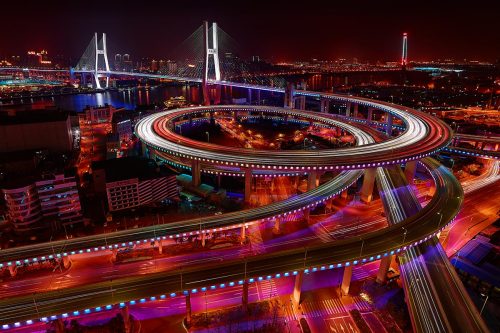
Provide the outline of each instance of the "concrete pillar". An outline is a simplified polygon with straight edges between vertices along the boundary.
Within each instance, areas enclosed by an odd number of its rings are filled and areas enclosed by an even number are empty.
[[[387,113],[387,122],[386,133],[388,136],[392,136],[392,131],[393,119],[393,115],[391,113]]]
[[[383,257],[380,262],[380,264],[376,279],[377,284],[385,284],[385,283],[387,279],[387,273],[389,269],[392,260],[392,256],[386,256],[388,257]]]
[[[351,103],[352,102],[347,102],[346,105],[346,111],[345,115],[348,117],[350,117]]]
[[[294,108],[294,97],[295,93],[294,91],[295,89],[292,83],[287,83],[285,91],[284,107],[287,108]]]
[[[238,113],[235,109],[235,111],[233,111],[233,120],[236,122],[238,122]]]
[[[158,248],[159,254],[162,254],[163,252],[163,242],[160,238],[160,240],[155,242],[155,244]]]
[[[408,183],[409,184],[413,184],[416,172],[418,162],[417,160],[407,161],[404,171],[405,177]]]
[[[216,176],[217,188],[219,189],[221,186],[221,176],[222,178],[221,174],[217,174]]]
[[[353,117],[356,118],[358,117],[358,110],[359,106],[356,102],[354,105]]]
[[[15,265],[10,265],[12,266],[8,266],[9,272],[11,277],[15,277],[17,274],[17,266]]]
[[[205,247],[206,241],[206,236],[205,232],[202,232],[201,235],[201,241],[202,247]]]
[[[196,160],[192,160],[191,164],[192,170],[191,168],[192,174],[192,186],[197,187],[199,187],[201,184],[201,177],[200,162]]]
[[[499,150],[499,143],[496,143],[494,146],[493,152],[494,150],[495,152]]]
[[[317,171],[310,171],[308,174],[308,190],[312,190],[316,188],[318,185],[319,178],[318,177]]]
[[[281,219],[278,217],[276,217],[274,221],[274,224],[273,233],[278,234],[282,233],[281,232],[280,225]]]
[[[245,182],[244,197],[244,201],[245,203],[249,203],[250,201],[251,191],[252,177],[252,173],[251,169],[245,169]]]
[[[221,104],[221,87],[220,85],[216,85],[216,89],[215,87],[216,92],[214,102],[214,104],[218,105]]]
[[[117,258],[118,249],[117,251],[117,249],[113,249],[112,251],[111,260],[113,262],[115,262]]]
[[[66,327],[65,329],[64,320],[63,322],[62,318],[60,318],[56,320],[54,324],[55,328],[55,333],[62,333],[66,332]]]
[[[247,281],[245,279],[245,282],[243,284],[242,303],[242,307],[244,312],[247,312],[248,308],[248,297],[249,285]]]
[[[243,225],[241,228],[240,237],[241,235],[240,243],[243,244],[244,244],[244,243],[246,239],[246,226]]]
[[[294,305],[298,307],[300,305],[301,297],[301,290],[304,273],[303,271],[299,271],[297,275],[295,276],[295,280],[293,293],[293,297],[292,297]]]
[[[189,326],[191,325],[192,310],[191,305],[190,293],[187,293],[185,298],[186,308],[186,325]]]
[[[484,150],[486,146],[486,142],[482,142],[480,148],[480,150]]]
[[[62,259],[62,264],[65,269],[68,269],[69,268],[71,264],[71,260],[69,256],[63,256]]]
[[[371,202],[372,198],[375,179],[376,172],[376,168],[368,168],[370,169],[365,169],[363,182],[361,190],[361,200],[366,203],[367,203]]]
[[[320,112],[323,113],[329,113],[330,105],[330,100],[328,99],[320,99]]]
[[[261,91],[259,90],[257,90],[257,104],[260,105],[261,103]]]
[[[123,319],[124,325],[124,329],[125,333],[129,333],[130,331],[130,319],[129,308],[130,307],[126,306],[122,308],[121,307],[121,312]]]
[[[297,99],[299,100],[299,109],[301,110],[305,110],[306,108],[306,98],[305,96],[301,96]]]
[[[343,199],[347,199],[348,197],[348,191],[347,189],[341,192],[341,198]]]
[[[349,292],[350,284],[352,276],[353,266],[348,266],[344,268],[344,270],[341,288],[341,292],[342,296],[347,296]]]
[[[251,106],[252,102],[252,90],[249,88],[248,87],[247,94],[247,100],[248,104],[250,104]]]
[[[373,119],[373,112],[374,108],[370,107],[368,107],[367,124],[370,125]]]

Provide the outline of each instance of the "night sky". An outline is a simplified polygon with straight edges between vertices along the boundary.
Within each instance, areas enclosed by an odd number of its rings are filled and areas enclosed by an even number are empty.
[[[323,1],[304,0],[300,1],[174,1],[170,0],[104,1],[56,1],[52,0],[38,1],[14,0],[0,3],[0,55],[23,54],[30,49],[47,49],[49,54],[62,53],[68,57],[79,58],[91,38],[94,31],[107,33],[111,53],[129,53],[135,59],[145,56],[164,58],[181,42],[200,26],[202,20],[216,21],[222,29],[234,38],[241,46],[241,56],[249,56],[255,54],[274,61],[308,59],[312,58],[329,59],[344,57],[349,59],[356,57],[360,60],[399,61],[402,32],[409,32],[409,60],[424,60],[449,58],[494,61],[500,58],[500,31],[499,16],[500,6],[498,1]]]

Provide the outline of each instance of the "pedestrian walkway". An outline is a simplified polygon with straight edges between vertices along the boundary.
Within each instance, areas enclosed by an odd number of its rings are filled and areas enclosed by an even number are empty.
[[[302,312],[306,318],[325,317],[335,315],[346,314],[347,312],[345,308],[340,299],[336,298],[331,299],[321,300],[305,301],[301,305]]]

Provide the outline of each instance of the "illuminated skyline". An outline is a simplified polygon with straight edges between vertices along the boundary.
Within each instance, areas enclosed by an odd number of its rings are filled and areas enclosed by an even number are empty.
[[[427,6],[414,2],[404,2],[386,1],[382,4],[365,1],[354,4],[342,4],[317,1],[300,9],[285,2],[254,2],[244,8],[228,1],[218,1],[214,3],[169,3],[118,1],[108,1],[104,4],[93,0],[87,1],[85,6],[54,0],[38,3],[23,0],[4,5],[5,12],[19,13],[23,15],[6,15],[0,24],[2,31],[16,32],[0,36],[0,55],[23,54],[30,49],[48,49],[51,54],[63,54],[74,59],[82,53],[81,42],[96,31],[107,32],[112,42],[109,46],[112,52],[132,54],[135,58],[146,56],[165,57],[172,51],[171,47],[179,44],[205,19],[216,22],[238,42],[244,41],[242,52],[244,56],[258,55],[276,62],[314,58],[324,59],[347,58],[357,58],[362,61],[366,60],[399,61],[401,33],[408,32],[412,39],[411,60],[426,60],[447,58],[496,61],[500,53],[500,43],[495,43],[500,31],[496,21],[493,0],[478,4],[444,1]],[[95,8],[91,15],[83,14],[90,8]]]

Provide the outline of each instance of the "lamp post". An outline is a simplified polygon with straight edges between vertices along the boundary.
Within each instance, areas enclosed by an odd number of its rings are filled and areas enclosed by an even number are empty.
[[[482,298],[483,297],[486,296],[486,298],[484,302],[480,311],[480,316],[482,316],[483,311],[485,307],[489,297],[489,295],[485,295],[481,293]]]
[[[210,142],[210,135],[208,131],[205,132],[205,133],[207,136],[207,142]]]
[[[404,230],[403,237],[402,245],[404,245],[406,238],[407,233],[407,229],[404,227],[400,227]]]

